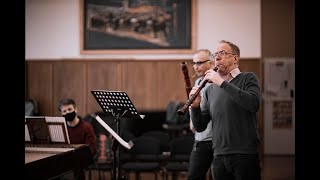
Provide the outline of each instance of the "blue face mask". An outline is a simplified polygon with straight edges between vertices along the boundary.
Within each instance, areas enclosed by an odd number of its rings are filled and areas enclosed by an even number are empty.
[[[74,119],[76,116],[76,112],[75,111],[71,112],[70,112],[62,116],[65,117],[66,121],[70,121],[74,120]]]

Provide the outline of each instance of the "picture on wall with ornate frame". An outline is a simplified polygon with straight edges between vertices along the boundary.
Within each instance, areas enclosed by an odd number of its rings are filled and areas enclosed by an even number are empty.
[[[80,17],[81,21],[80,26],[80,38],[81,54],[126,53],[191,53],[195,50],[196,44],[195,33],[196,35],[196,0],[80,0]]]

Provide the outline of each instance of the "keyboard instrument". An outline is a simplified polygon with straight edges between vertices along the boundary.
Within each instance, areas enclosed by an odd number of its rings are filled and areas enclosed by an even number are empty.
[[[30,179],[34,180],[39,179],[45,180],[46,179],[51,179],[57,177],[74,170],[84,169],[93,162],[93,157],[90,150],[89,146],[84,144],[38,144],[40,145],[32,144],[25,144],[25,179]]]

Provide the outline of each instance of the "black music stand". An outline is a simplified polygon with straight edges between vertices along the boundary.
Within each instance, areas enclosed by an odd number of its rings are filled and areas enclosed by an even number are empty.
[[[36,117],[32,116],[34,117],[26,117],[25,120],[26,121],[25,124],[27,125],[27,129],[25,129],[29,132],[30,142],[30,143],[35,144],[49,144],[51,143],[51,139],[48,125],[45,119],[46,118],[42,116],[40,117]]]
[[[105,113],[113,116],[115,119],[117,130],[116,134],[120,135],[120,120],[123,116],[124,117],[135,119],[142,119],[134,106],[132,102],[126,93],[122,91],[118,91],[96,90],[91,90],[92,95],[93,95],[100,106]],[[115,140],[113,140],[112,146],[113,154],[114,154],[113,165],[114,169],[113,170],[113,180],[116,180],[117,176],[116,175],[117,168],[118,170],[118,180],[122,179],[126,179],[125,178],[120,176],[121,171],[120,166],[120,153],[118,145],[120,143]]]

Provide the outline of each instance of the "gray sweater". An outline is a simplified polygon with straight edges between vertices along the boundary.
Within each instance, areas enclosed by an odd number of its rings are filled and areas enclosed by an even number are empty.
[[[224,81],[220,87],[214,84],[212,84],[206,88],[201,101],[200,108],[191,108],[191,115],[194,127],[199,132],[204,131],[208,123],[212,118],[213,126],[213,137],[212,141],[213,143],[214,155],[231,154],[241,153],[246,154],[254,154],[258,153],[260,140],[257,122],[257,114],[260,104],[260,87],[258,78],[254,73],[250,72],[244,73],[242,72],[229,82]]]

